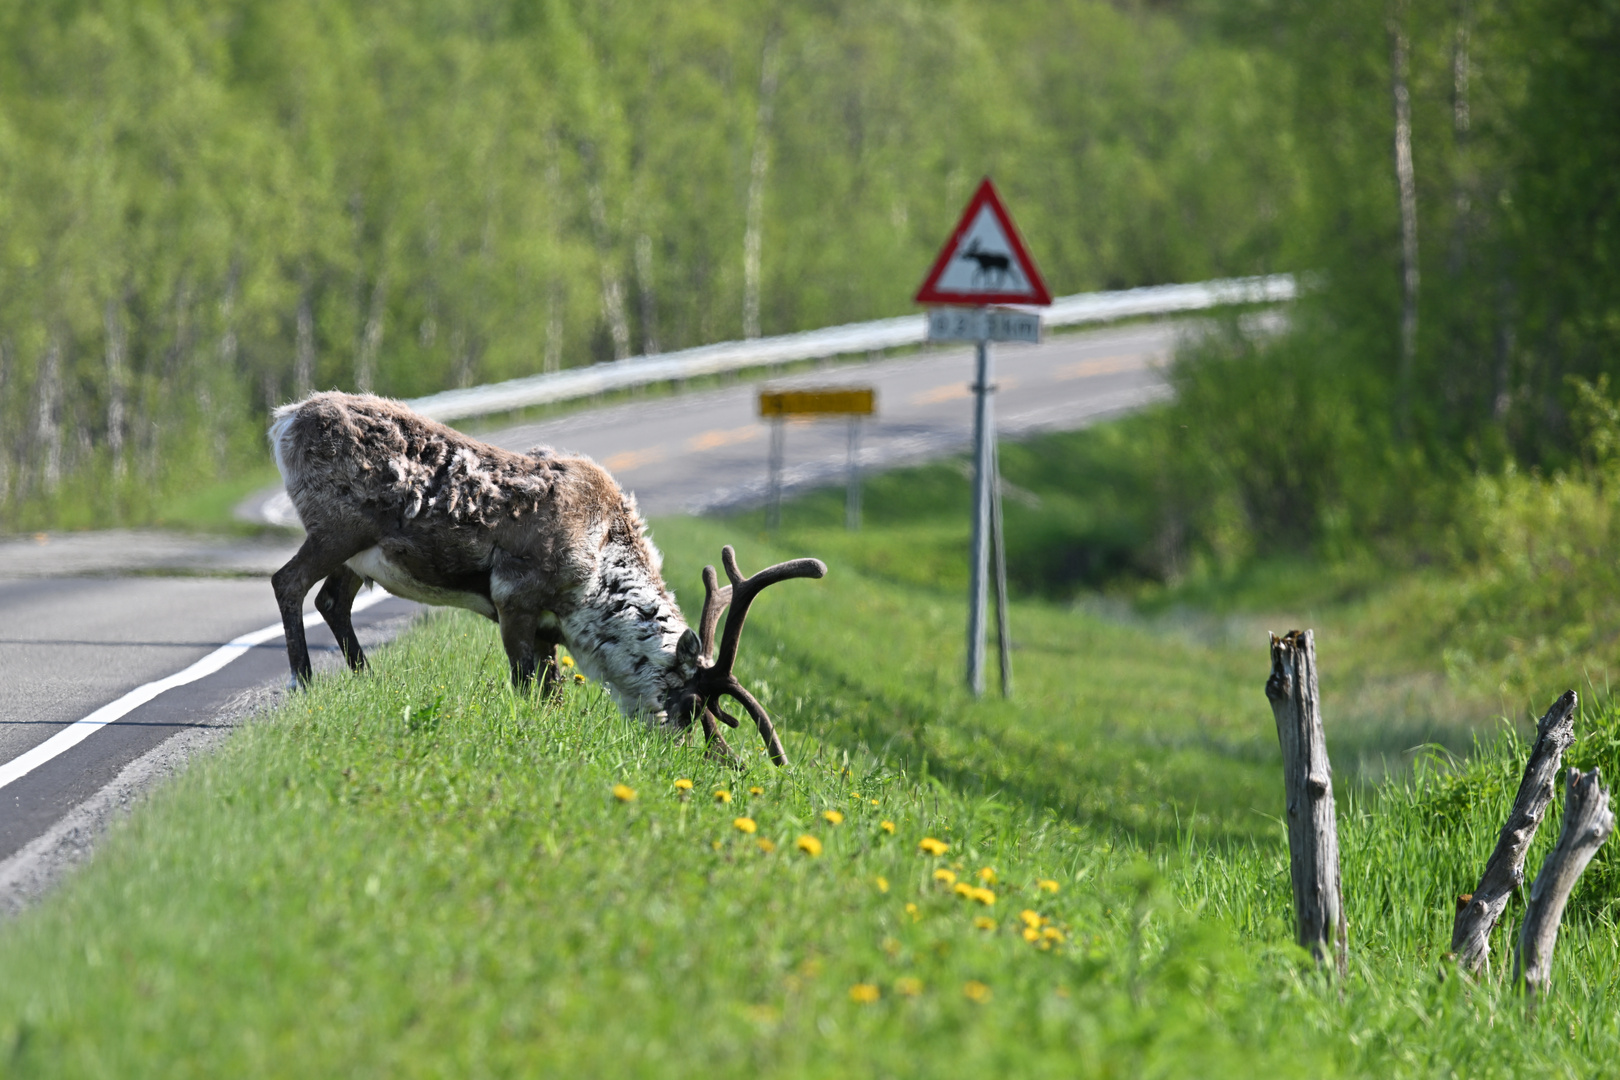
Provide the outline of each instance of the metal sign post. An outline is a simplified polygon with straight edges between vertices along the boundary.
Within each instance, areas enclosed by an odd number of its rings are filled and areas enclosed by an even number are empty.
[[[767,529],[774,533],[780,525],[780,508],[783,484],[786,420],[792,416],[847,416],[849,424],[848,449],[848,473],[846,493],[846,528],[858,530],[860,513],[859,434],[862,417],[875,414],[875,389],[868,387],[846,387],[760,392],[758,413],[772,423],[768,466]]]
[[[989,550],[992,543],[1001,551],[1001,538],[995,534],[999,516],[991,511],[997,486],[993,405],[994,386],[991,382],[991,356],[988,337],[980,337],[977,343],[976,380],[972,387],[975,398],[974,430],[973,513],[970,552],[970,603],[967,633],[967,681],[974,696],[982,696],[985,688],[984,664],[987,634],[987,605]],[[1005,599],[998,589],[998,607],[1004,610]],[[1007,668],[1003,666],[1003,691],[1007,690]]]
[[[1002,695],[1011,696],[1010,637],[1007,605],[1006,558],[994,416],[990,341],[1040,341],[1040,316],[1032,311],[990,307],[999,304],[1049,306],[1052,298],[991,182],[986,178],[976,192],[915,297],[917,303],[957,305],[929,310],[929,340],[973,340],[976,344],[973,496],[967,641],[967,683],[975,697],[984,695],[988,593],[993,580],[997,604],[999,653]]]

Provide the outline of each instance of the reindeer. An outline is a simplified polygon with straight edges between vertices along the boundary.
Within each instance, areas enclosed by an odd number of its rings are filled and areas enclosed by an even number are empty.
[[[701,635],[689,628],[661,576],[661,558],[631,497],[592,460],[539,446],[522,455],[483,444],[386,398],[329,392],[275,409],[269,435],[276,463],[307,534],[301,549],[271,578],[285,630],[294,686],[308,684],[312,671],[302,618],[303,598],[324,578],[315,603],[353,671],[368,664],[351,622],[352,601],[364,583],[374,582],[399,597],[474,611],[497,622],[515,688],[554,687],[557,645],[566,645],[583,673],[606,684],[622,712],[662,729],[684,731],[698,718],[714,753],[731,755],[715,723],[739,724],[718,705],[722,695],[734,698],[753,719],[775,765],[787,763],[768,713],[732,674],[743,622],[754,599],[765,587],[787,578],[825,576],[825,564],[806,558],[777,564],[746,578],[728,545],[721,552],[730,585],[721,588],[713,567],[705,567]],[[717,655],[714,637],[720,614],[730,606]]]

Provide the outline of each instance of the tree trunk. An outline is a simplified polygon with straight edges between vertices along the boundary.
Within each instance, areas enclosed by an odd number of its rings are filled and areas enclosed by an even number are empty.
[[[1569,690],[1553,704],[1538,724],[1538,736],[1527,763],[1514,803],[1477,887],[1470,895],[1460,898],[1450,947],[1459,965],[1471,973],[1489,965],[1489,937],[1512,896],[1523,885],[1525,857],[1555,792],[1555,784],[1564,751],[1572,744],[1577,695]]]
[[[643,233],[638,236],[635,251],[635,262],[641,322],[642,351],[643,355],[657,355],[661,350],[657,328],[656,293],[653,270],[653,245],[650,235]]]
[[[588,187],[588,197],[601,268],[603,311],[613,345],[615,359],[624,359],[630,355],[630,335],[622,281],[617,268],[614,264],[604,196],[600,184],[593,180]]]
[[[60,421],[61,399],[61,347],[54,331],[46,346],[37,382],[36,442],[40,449],[40,484],[47,495],[55,494],[61,478],[61,438]]]
[[[127,351],[127,337],[118,300],[110,299],[104,304],[104,322],[106,338],[107,398],[107,443],[111,459],[112,474],[115,480],[122,480],[127,469],[124,451],[125,431],[125,367]]]
[[[373,286],[368,313],[357,352],[355,382],[357,390],[362,393],[370,393],[373,388],[377,362],[384,333],[384,321],[388,280],[386,271],[380,271]]]
[[[763,203],[769,159],[769,144],[777,80],[778,39],[774,29],[768,37],[762,54],[761,73],[745,220],[744,260],[743,333],[745,340],[761,336],[760,308],[761,299]]]
[[[1343,907],[1334,798],[1320,710],[1313,633],[1308,630],[1271,637],[1271,673],[1265,688],[1274,713],[1282,754],[1286,792],[1286,813],[1298,944],[1311,951],[1320,967],[1329,963],[1341,979],[1347,972],[1347,923]]]
[[[1392,93],[1395,113],[1394,158],[1399,197],[1402,257],[1402,307],[1397,395],[1397,432],[1404,437],[1409,433],[1411,402],[1418,324],[1419,268],[1418,261],[1417,210],[1411,138],[1411,108],[1409,88],[1409,47],[1404,23],[1406,11],[1404,0],[1398,4],[1389,26],[1392,49]]]
[[[1581,874],[1614,829],[1615,820],[1609,808],[1609,792],[1602,786],[1599,769],[1583,774],[1572,768],[1567,773],[1565,818],[1560,838],[1532,885],[1515,960],[1514,980],[1533,1000],[1549,988],[1551,963],[1561,918],[1569,896]]]
[[[313,390],[316,358],[315,351],[315,333],[310,282],[307,271],[301,274],[300,288],[296,313],[296,344],[294,376],[294,392],[299,397],[307,396]]]

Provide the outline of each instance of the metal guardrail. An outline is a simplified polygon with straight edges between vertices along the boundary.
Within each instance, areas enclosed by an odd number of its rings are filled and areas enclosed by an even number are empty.
[[[927,339],[927,316],[919,314],[845,325],[794,334],[715,344],[650,356],[641,356],[434,394],[407,402],[419,412],[442,421],[493,414],[651,384],[787,363],[923,344]],[[1173,314],[1228,305],[1291,301],[1297,294],[1293,275],[1279,274],[1059,297],[1040,313],[1045,327],[1070,326],[1147,315]]]

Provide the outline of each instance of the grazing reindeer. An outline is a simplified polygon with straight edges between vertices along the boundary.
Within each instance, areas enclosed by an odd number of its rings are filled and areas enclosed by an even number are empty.
[[[699,718],[713,748],[730,753],[714,722],[738,725],[717,703],[722,695],[738,701],[755,722],[776,765],[786,759],[768,714],[731,673],[743,622],[757,593],[781,579],[824,576],[827,567],[813,558],[781,563],[744,579],[728,545],[721,557],[731,585],[721,589],[712,567],[706,567],[701,637],[688,627],[660,575],[661,561],[634,503],[608,473],[589,459],[539,447],[523,455],[488,446],[382,397],[323,392],[276,410],[269,433],[275,459],[308,536],[297,554],[271,578],[286,632],[289,662],[297,682],[307,684],[312,672],[302,619],[303,598],[324,578],[316,603],[352,670],[367,663],[350,620],[353,598],[367,579],[408,600],[467,608],[498,622],[514,685],[526,689],[539,671],[544,688],[555,679],[557,644],[566,645],[584,673],[607,684],[622,712],[681,731]],[[726,604],[731,606],[717,657],[713,633]]]

